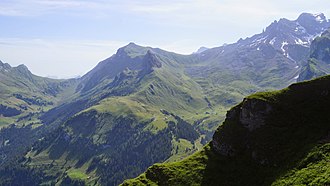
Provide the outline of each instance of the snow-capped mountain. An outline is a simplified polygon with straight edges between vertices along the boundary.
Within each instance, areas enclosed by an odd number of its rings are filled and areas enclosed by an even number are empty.
[[[281,51],[287,58],[294,60],[300,60],[299,55],[295,54],[298,50],[305,50],[302,48],[309,48],[312,40],[323,32],[330,27],[330,22],[323,13],[315,14],[303,13],[295,20],[290,20],[283,18],[270,24],[262,33],[253,36],[249,38],[238,40],[237,44],[241,46],[246,46],[255,47],[256,50],[259,50],[260,46],[265,44],[269,44],[277,50]]]
[[[283,18],[277,21],[272,22],[263,32],[244,39],[239,39],[236,43],[225,45],[207,50],[196,54],[201,62],[195,66],[191,65],[187,71],[191,75],[204,78],[213,77],[215,82],[219,82],[226,85],[233,79],[240,80],[249,80],[246,84],[254,84],[261,88],[273,87],[282,88],[292,83],[296,82],[302,69],[306,66],[310,53],[310,46],[312,41],[323,32],[330,27],[330,22],[323,13],[317,14],[303,13],[295,20],[290,20]]]

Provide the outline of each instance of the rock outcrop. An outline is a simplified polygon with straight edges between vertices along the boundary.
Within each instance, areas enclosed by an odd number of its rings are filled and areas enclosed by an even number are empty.
[[[250,131],[253,131],[265,124],[265,121],[267,116],[272,110],[272,106],[266,102],[261,100],[255,99],[250,100],[245,98],[240,109],[240,111],[239,120],[242,125]]]

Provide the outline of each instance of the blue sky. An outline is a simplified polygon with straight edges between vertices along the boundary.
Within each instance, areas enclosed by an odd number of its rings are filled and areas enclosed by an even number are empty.
[[[122,0],[118,1],[110,0],[0,0],[0,23],[1,27],[0,38],[0,60],[14,66],[25,63],[34,74],[45,76],[53,76],[65,78],[82,75],[92,68],[100,61],[114,54],[118,48],[132,42],[142,45],[156,47],[184,54],[190,54],[201,46],[212,47],[219,46],[225,43],[231,43],[236,41],[240,38],[244,38],[260,32],[273,21],[283,17],[290,19],[295,19],[303,12],[317,13],[322,12],[329,18],[330,1],[322,0],[305,1],[299,0],[251,0],[247,1],[239,0],[169,0],[165,1],[145,0]]]

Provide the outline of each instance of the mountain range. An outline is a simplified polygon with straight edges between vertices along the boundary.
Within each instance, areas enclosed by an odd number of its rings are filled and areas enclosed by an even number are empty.
[[[293,83],[329,74],[329,33],[330,21],[325,18],[324,14],[313,14],[303,13],[295,20],[281,19],[272,23],[261,33],[245,39],[240,39],[235,43],[209,49],[204,48],[190,55],[182,55],[156,48],[141,46],[131,43],[117,50],[116,54],[101,62],[92,70],[80,78],[65,80],[56,80],[35,76],[23,65],[16,67],[0,62],[0,89],[1,93],[0,114],[0,166],[0,185],[6,185],[28,183],[32,185],[46,184],[71,185],[118,185],[128,178],[136,177],[153,164],[159,162],[176,162],[200,150],[200,152],[182,161],[185,162],[204,153],[213,153],[214,145],[222,129],[212,134],[225,119],[226,111],[240,102],[246,96],[256,92],[283,88]],[[158,166],[152,166],[142,178],[159,184],[164,181],[156,176],[165,174],[158,170]],[[225,135],[238,135],[243,131],[229,130]],[[221,127],[230,126],[227,119]],[[155,176],[149,178],[148,171]],[[232,154],[230,149],[226,155]]]

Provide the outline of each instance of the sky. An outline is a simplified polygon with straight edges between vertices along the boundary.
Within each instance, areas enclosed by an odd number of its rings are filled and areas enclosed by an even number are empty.
[[[302,12],[323,13],[330,19],[330,0],[315,0],[311,1],[301,0],[201,0],[168,0],[164,1],[150,0],[0,0],[0,60],[13,66],[24,64],[35,74],[46,77],[63,78],[69,78],[83,75],[97,65],[97,63],[115,54],[117,49],[126,45],[131,42],[144,46],[158,47],[170,51],[183,54],[189,54],[195,51],[201,46],[212,47],[220,46],[226,43],[232,43],[241,38],[245,38],[261,32],[267,26],[272,22],[281,18],[295,20]]]

